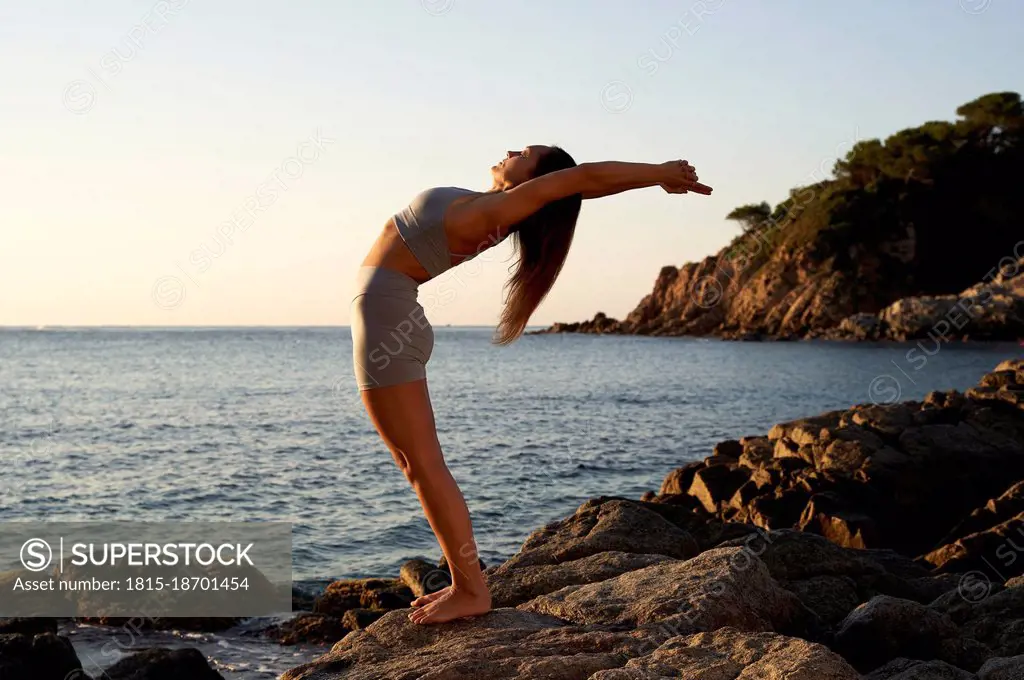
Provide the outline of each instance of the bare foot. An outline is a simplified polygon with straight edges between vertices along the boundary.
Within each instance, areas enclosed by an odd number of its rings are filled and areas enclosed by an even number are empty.
[[[423,596],[418,597],[412,601],[410,606],[416,608],[426,605],[440,597],[445,596],[449,593],[451,586],[446,586],[440,590]]]
[[[448,590],[446,595],[440,597],[427,605],[412,612],[409,616],[410,620],[418,624],[428,624],[441,623],[467,617],[479,616],[491,610],[491,598],[489,593],[475,594],[457,590],[453,587]]]

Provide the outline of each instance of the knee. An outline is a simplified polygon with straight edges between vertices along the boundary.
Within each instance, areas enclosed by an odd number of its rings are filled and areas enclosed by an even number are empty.
[[[441,474],[450,474],[446,466],[439,457],[431,456],[421,456],[416,458],[403,457],[405,464],[399,466],[408,480],[413,486],[430,481],[436,481]]]
[[[411,472],[411,467],[408,459],[404,453],[400,451],[391,451],[396,464],[405,476],[409,479]]]

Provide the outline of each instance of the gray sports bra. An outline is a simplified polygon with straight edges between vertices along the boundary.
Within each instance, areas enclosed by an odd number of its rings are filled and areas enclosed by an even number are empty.
[[[435,187],[421,192],[402,210],[394,215],[394,221],[399,233],[413,254],[427,272],[434,278],[451,267],[451,257],[443,224],[443,220],[447,207],[458,197],[481,192],[456,187]],[[477,254],[468,255],[456,254],[468,260]]]

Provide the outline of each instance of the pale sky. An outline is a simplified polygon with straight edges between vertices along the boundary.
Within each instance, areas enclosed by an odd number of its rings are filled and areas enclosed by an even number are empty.
[[[530,325],[590,318],[599,310],[621,319],[649,291],[661,266],[702,259],[725,245],[739,229],[723,217],[740,203],[783,200],[791,187],[823,179],[852,143],[932,120],[952,120],[957,105],[991,91],[1022,90],[1024,4],[1015,0],[867,0],[838,2],[723,0],[621,2],[608,0],[385,0],[367,1],[0,0],[0,325],[346,325],[356,269],[389,216],[430,185],[488,189],[490,167],[510,149],[556,142],[580,161],[616,160],[656,162],[685,157],[715,190],[711,197],[670,195],[653,188],[584,203],[567,267]],[[433,324],[495,324],[511,251],[506,244],[422,287],[423,293],[446,304],[424,304]]]

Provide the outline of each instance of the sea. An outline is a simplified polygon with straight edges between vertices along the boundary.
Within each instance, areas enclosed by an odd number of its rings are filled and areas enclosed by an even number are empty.
[[[351,366],[351,337],[349,328],[0,328],[0,521],[278,521],[292,524],[292,581],[311,594],[337,578],[396,577],[403,562],[416,557],[436,562],[442,554],[416,497],[363,410]],[[512,556],[532,530],[571,514],[588,498],[607,494],[637,499],[679,465],[708,456],[718,441],[765,433],[775,423],[859,404],[921,399],[932,390],[967,389],[1004,359],[1024,356],[1020,343],[963,343],[729,342],[712,339],[530,333],[506,348],[491,344],[492,328],[439,327],[428,369],[428,385],[443,454],[469,505],[482,558],[488,567]],[[223,676],[232,680],[269,679],[328,650],[318,646],[281,647],[251,634],[260,627],[293,616],[285,611],[217,634],[170,632],[149,635],[117,647],[188,646],[200,649]],[[113,661],[110,641],[124,631],[67,622],[61,632],[70,637],[86,671],[97,675]]]

